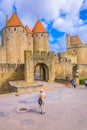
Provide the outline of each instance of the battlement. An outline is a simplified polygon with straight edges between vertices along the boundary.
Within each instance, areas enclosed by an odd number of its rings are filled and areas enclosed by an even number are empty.
[[[44,51],[35,51],[33,55],[32,52],[27,50],[25,52],[26,59],[27,58],[31,57],[29,58],[36,58],[34,59],[40,58],[44,58],[42,59],[46,58],[49,59],[53,59],[55,56],[54,52],[48,51],[50,52]]]
[[[67,57],[62,57],[60,60],[61,63],[71,63],[71,60],[66,58]]]
[[[67,49],[76,48],[85,48],[86,47],[87,49],[87,44],[83,44],[79,45],[78,44],[74,44],[74,45],[67,47]]]

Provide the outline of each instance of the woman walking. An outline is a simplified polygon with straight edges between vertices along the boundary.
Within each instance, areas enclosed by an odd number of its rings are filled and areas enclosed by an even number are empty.
[[[46,98],[46,94],[43,90],[42,88],[40,91],[38,102],[40,107],[41,113],[41,114],[45,114],[45,104]]]

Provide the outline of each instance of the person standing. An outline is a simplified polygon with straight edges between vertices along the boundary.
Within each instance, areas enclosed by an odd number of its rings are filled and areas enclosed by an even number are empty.
[[[76,88],[76,81],[74,79],[73,84],[74,88]]]
[[[85,88],[87,88],[87,80],[85,80],[84,84],[85,82]]]
[[[39,104],[41,112],[41,114],[45,114],[45,104],[46,98],[46,94],[43,90],[43,89],[40,90],[39,99],[41,100]]]

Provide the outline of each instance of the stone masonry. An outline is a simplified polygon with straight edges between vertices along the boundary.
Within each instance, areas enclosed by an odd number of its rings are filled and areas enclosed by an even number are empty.
[[[74,36],[66,35],[66,45],[67,51],[63,53],[54,54],[54,53],[50,51],[49,46],[49,36],[43,25],[40,20],[37,21],[34,27],[31,32],[30,27],[23,25],[16,13],[14,13],[10,19],[6,18],[6,23],[5,27],[2,30],[2,38],[1,40],[2,42],[0,46],[0,73],[1,81],[5,82],[8,78],[8,80],[14,79],[12,80],[18,80],[22,79],[27,81],[28,82],[34,82],[35,78],[41,80],[41,77],[43,80],[50,81],[48,82],[53,81],[57,78],[58,79],[66,79],[66,77],[72,78],[75,77],[76,79],[76,74],[78,71],[79,79],[83,78],[87,78],[87,59],[84,57],[87,57],[87,45],[83,43],[82,42],[78,36]],[[75,66],[78,66],[76,71]],[[16,75],[19,75],[17,79]],[[16,66],[14,67],[11,66]],[[35,76],[36,73],[36,78]]]

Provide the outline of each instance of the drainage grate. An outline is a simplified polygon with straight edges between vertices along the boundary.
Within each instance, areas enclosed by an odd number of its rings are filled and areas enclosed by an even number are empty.
[[[27,112],[28,110],[28,108],[17,108],[16,112]]]

